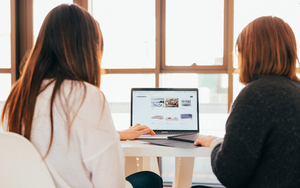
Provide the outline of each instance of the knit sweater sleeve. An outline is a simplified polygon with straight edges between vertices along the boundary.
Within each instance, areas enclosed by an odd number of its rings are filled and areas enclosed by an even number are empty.
[[[265,97],[270,94],[269,91],[264,92],[264,89],[260,88],[255,85],[251,86],[246,86],[240,93],[233,104],[231,110],[231,112],[226,123],[226,134],[222,144],[215,147],[212,152],[211,157],[211,162],[213,171],[221,183],[227,187],[246,187],[247,184],[251,179],[259,162],[264,145],[264,141],[270,128],[271,121],[269,119],[272,113],[272,97]]]

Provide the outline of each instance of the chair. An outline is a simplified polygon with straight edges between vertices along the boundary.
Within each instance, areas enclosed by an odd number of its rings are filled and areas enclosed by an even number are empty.
[[[27,188],[54,188],[56,187],[50,173],[41,156],[34,146],[27,139],[20,135],[15,133],[7,132],[0,132],[0,187],[15,188],[20,188],[18,187]]]

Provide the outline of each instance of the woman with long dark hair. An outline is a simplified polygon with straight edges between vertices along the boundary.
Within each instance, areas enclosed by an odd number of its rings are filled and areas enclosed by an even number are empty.
[[[58,187],[117,187],[124,188],[126,183],[124,173],[124,158],[120,144],[120,139],[136,138],[140,134],[149,132],[153,134],[152,130],[145,126],[137,125],[132,129],[118,133],[115,130],[106,98],[103,93],[99,90],[101,81],[101,69],[100,65],[103,52],[103,41],[101,31],[98,23],[89,13],[82,8],[74,4],[68,5],[63,4],[52,9],[45,18],[34,46],[29,55],[24,67],[20,78],[13,87],[4,106],[1,120],[5,131],[14,132],[22,135],[31,141],[43,157],[55,182]],[[137,182],[132,183],[133,187],[148,187],[162,187],[161,178],[150,172],[145,172],[143,183]],[[143,173],[139,173],[128,178],[130,180],[143,177]]]

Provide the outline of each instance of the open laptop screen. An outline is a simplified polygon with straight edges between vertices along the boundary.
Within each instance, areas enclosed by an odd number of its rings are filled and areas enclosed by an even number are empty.
[[[199,119],[198,92],[198,88],[187,89],[153,88],[132,88],[131,93],[131,127],[138,123],[142,125],[146,125],[156,132],[162,131],[183,132],[199,132]]]

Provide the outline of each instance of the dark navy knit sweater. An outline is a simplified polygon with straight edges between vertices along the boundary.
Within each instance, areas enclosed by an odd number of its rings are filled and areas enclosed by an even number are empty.
[[[250,82],[246,86],[239,94],[232,106],[230,114],[226,123],[226,132],[223,143],[215,148],[212,153],[211,160],[213,171],[221,183],[228,188],[293,188],[300,187],[300,83],[293,81],[286,77],[282,76],[261,75]]]

